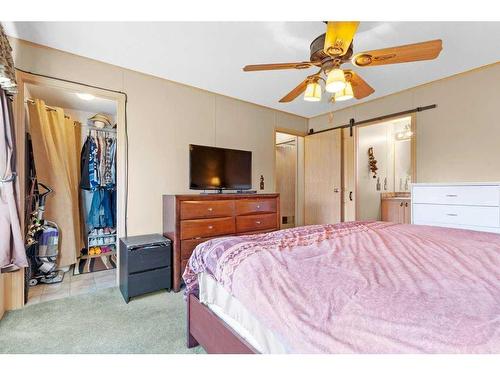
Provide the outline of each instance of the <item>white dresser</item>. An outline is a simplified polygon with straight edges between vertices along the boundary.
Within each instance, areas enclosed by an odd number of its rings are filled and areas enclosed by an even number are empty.
[[[500,233],[500,183],[464,183],[440,184],[414,183],[411,188],[412,210],[412,223],[415,224],[458,228]]]

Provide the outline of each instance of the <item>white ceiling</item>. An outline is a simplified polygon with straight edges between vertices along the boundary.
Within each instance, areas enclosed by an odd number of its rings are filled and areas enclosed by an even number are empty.
[[[116,115],[116,102],[112,100],[96,97],[91,100],[85,100],[78,97],[75,92],[44,86],[33,85],[29,84],[28,87],[29,96],[33,99],[43,99],[47,105],[52,106],[92,113],[100,113],[107,114],[112,116]]]
[[[5,30],[9,35],[138,71],[307,117],[313,116],[359,103],[355,100],[331,105],[324,94],[324,101],[317,103],[304,102],[300,97],[291,103],[278,103],[279,99],[315,70],[290,70],[267,72],[244,72],[240,69],[247,64],[303,61],[309,58],[309,43],[326,29],[322,22],[144,22],[140,23],[82,22],[4,22]],[[369,100],[500,60],[500,22],[362,22],[354,42],[355,52],[424,41],[439,38],[443,39],[443,51],[437,60],[356,69],[369,84],[377,91],[365,100]]]

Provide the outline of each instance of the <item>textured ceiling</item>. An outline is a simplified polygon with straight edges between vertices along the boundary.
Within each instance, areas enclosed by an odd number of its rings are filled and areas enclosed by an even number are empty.
[[[291,103],[278,103],[279,99],[315,70],[259,72],[244,72],[240,69],[247,64],[303,61],[309,58],[309,44],[315,37],[324,32],[325,26],[322,22],[147,22],[143,23],[77,22],[3,22],[9,35],[73,53],[255,103],[306,117],[310,117],[359,103],[353,100],[333,105],[328,102],[325,94],[322,102],[316,103],[304,102],[300,97]],[[367,68],[355,68],[376,91],[366,101],[500,60],[500,22],[362,22],[354,42],[355,52],[442,38],[444,49],[437,60]]]

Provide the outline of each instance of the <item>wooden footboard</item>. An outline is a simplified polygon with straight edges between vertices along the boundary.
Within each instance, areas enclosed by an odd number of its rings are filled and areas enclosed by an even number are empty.
[[[188,299],[187,310],[187,347],[190,348],[200,345],[210,354],[254,354],[258,353],[253,347],[240,336],[228,325],[208,308],[207,306],[203,305],[195,295],[191,294]]]

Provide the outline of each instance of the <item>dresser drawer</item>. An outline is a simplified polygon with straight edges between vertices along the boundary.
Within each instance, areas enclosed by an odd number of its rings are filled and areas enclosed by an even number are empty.
[[[181,220],[204,218],[222,217],[234,215],[234,201],[230,200],[222,200],[218,201],[214,200],[215,201],[182,201],[180,205],[180,216]]]
[[[181,276],[182,276],[188,263],[188,259],[183,259],[185,260],[181,260],[181,273],[180,271]]]
[[[134,273],[167,266],[171,266],[171,257],[170,244],[166,245],[155,245],[143,247],[133,250],[128,250],[128,273]]]
[[[252,215],[238,216],[236,219],[236,227],[238,233],[250,232],[259,231],[267,229],[272,229],[277,227],[277,221],[276,214],[263,214],[261,215]]]
[[[490,186],[472,185],[470,186],[414,186],[412,192],[412,199],[414,203],[435,204],[471,205],[472,206],[499,206],[500,202],[500,190],[498,186]]]
[[[201,243],[209,240],[211,238],[197,238],[195,239],[183,240],[180,242],[181,254],[181,259],[189,259],[189,258],[196,247],[197,245]]]
[[[237,215],[243,215],[259,213],[271,213],[276,212],[277,208],[275,199],[244,199],[236,201],[236,211]]]
[[[495,207],[474,206],[444,205],[413,204],[413,224],[443,224],[461,226],[488,227],[500,227],[500,214],[499,209]]]
[[[229,217],[225,218],[204,219],[188,220],[180,221],[180,238],[181,240],[197,238],[219,236],[229,234],[233,234],[235,231],[235,221],[233,217]]]

